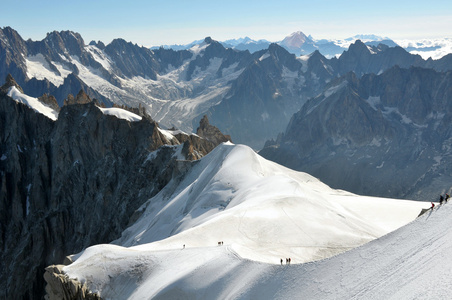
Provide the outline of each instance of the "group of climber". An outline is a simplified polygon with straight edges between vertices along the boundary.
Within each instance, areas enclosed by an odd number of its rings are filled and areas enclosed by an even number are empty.
[[[286,258],[286,264],[290,264],[291,262],[291,258]],[[283,262],[283,259],[282,258],[280,260],[282,266]]]
[[[439,200],[440,205],[444,203],[444,202],[447,203],[449,198],[450,198],[449,194],[446,193],[444,197],[442,196],[444,195],[440,195],[440,202]]]
[[[449,198],[450,198],[450,195],[446,193],[445,196],[441,195],[440,194],[439,204],[442,205],[443,203],[447,203]],[[435,206],[435,205],[432,201],[431,203],[431,207],[432,211],[433,209]]]

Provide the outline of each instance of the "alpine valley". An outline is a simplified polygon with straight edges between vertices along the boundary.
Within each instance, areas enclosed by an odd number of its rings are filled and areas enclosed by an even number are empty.
[[[0,78],[5,81],[0,88],[0,299],[209,299],[293,299],[302,296],[308,299],[381,298],[406,299],[447,297],[451,284],[433,289],[439,278],[450,276],[452,263],[440,259],[451,255],[452,208],[446,204],[429,209],[440,193],[451,193],[452,145],[452,54],[425,59],[404,43],[405,49],[390,40],[368,35],[346,41],[319,41],[298,32],[277,43],[246,39],[218,42],[209,37],[186,46],[147,48],[117,38],[107,45],[99,41],[86,44],[80,34],[71,31],[51,32],[41,41],[24,40],[13,28],[0,28]]]

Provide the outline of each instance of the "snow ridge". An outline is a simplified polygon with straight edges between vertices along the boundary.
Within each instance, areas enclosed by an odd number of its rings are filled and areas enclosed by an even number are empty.
[[[290,299],[302,293],[310,298],[328,298],[332,295],[347,298],[353,282],[354,271],[345,273],[340,270],[347,267],[347,256],[352,255],[358,265],[373,255],[373,249],[366,245],[345,254],[338,254],[361,245],[384,235],[414,220],[422,208],[428,207],[429,203],[358,196],[344,191],[333,190],[308,174],[293,171],[266,160],[246,146],[227,143],[219,146],[195,165],[180,182],[175,180],[141,207],[142,215],[135,224],[128,228],[114,245],[100,245],[89,248],[75,257],[76,261],[63,269],[69,277],[78,279],[105,298],[138,299],[195,298],[208,299],[229,298]],[[343,279],[351,285],[342,291],[332,290]],[[291,257],[292,262],[300,265],[281,266],[280,258]],[[328,280],[335,280],[332,288],[324,288]],[[303,284],[288,284],[295,279]],[[327,272],[328,268],[336,269],[335,273]],[[306,294],[299,286],[311,292]],[[360,253],[358,249],[371,249]],[[326,274],[318,273],[319,267]]]
[[[25,104],[36,112],[42,114],[50,119],[54,121],[56,121],[58,117],[58,112],[40,102],[37,98],[31,97],[22,93],[14,86],[13,86],[9,88],[7,95],[16,101],[16,102]]]

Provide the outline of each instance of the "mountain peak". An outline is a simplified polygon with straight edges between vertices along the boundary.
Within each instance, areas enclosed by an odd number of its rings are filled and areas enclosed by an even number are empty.
[[[368,46],[362,42],[362,41],[358,39],[359,40],[357,40],[349,46],[348,52],[353,53],[370,53]]]
[[[10,73],[6,77],[4,85],[0,87],[0,91],[7,93],[9,88],[13,86],[17,88],[21,93],[24,93],[22,88],[20,87]]]
[[[355,47],[363,47],[367,48],[367,46],[359,39],[358,38],[355,42],[350,45],[350,48]]]
[[[301,31],[296,31],[289,35],[289,37],[301,36],[302,37],[308,37]]]
[[[295,32],[283,39],[283,40],[281,43],[281,44],[290,48],[298,48],[302,47],[304,43],[308,40],[308,38],[303,32],[299,31]]]
[[[65,31],[55,31],[48,33],[47,34],[45,39],[48,40],[61,39],[67,41],[71,40],[75,40],[79,43],[83,44],[84,46],[84,41],[82,37],[79,33],[67,30]]]

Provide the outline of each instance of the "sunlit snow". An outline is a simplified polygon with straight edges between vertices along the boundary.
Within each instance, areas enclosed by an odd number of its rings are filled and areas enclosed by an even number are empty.
[[[142,117],[126,110],[119,108],[102,108],[98,107],[102,112],[103,114],[107,115],[111,115],[117,117],[117,118],[126,120],[130,122],[141,121]]]
[[[31,97],[20,92],[17,88],[13,86],[9,90],[7,95],[13,99],[17,102],[22,103],[33,109],[35,111],[46,116],[47,117],[55,121],[58,117],[58,112],[51,108],[40,102],[37,98]]]
[[[200,43],[193,46],[188,50],[191,51],[194,55],[193,59],[194,58],[196,58],[196,56],[200,55],[202,51],[206,49],[209,45],[208,43],[204,42]]]
[[[57,87],[64,83],[64,78],[72,72],[70,70],[59,63],[53,62],[53,64],[57,69],[61,73],[59,74],[52,70],[48,62],[42,54],[38,53],[37,55],[33,56],[29,56],[25,58],[26,65],[27,69],[27,77],[31,78],[35,78],[39,80],[43,80],[46,79],[53,83]]]
[[[270,57],[270,53],[268,51],[264,53],[259,59],[259,61],[261,61],[265,60],[265,59]]]
[[[266,160],[247,147],[228,143],[221,145],[197,163],[181,182],[174,181],[139,209],[143,212],[140,219],[123,233],[122,238],[116,241],[116,245],[102,245],[91,247],[79,255],[73,264],[63,269],[71,277],[86,282],[89,288],[100,293],[102,297],[120,299],[147,299],[172,297],[209,299],[230,298],[250,298],[245,296],[256,283],[262,284],[267,273],[279,284],[285,282],[283,273],[287,268],[285,259],[290,257],[294,266],[293,272],[298,276],[315,265],[294,265],[331,257],[380,237],[408,223],[417,217],[422,208],[428,208],[430,203],[359,196],[344,191],[334,190],[307,174],[293,171]],[[270,293],[257,299],[274,299],[274,294]],[[313,284],[326,281],[314,278],[309,280]],[[286,293],[294,291],[292,286]]]

